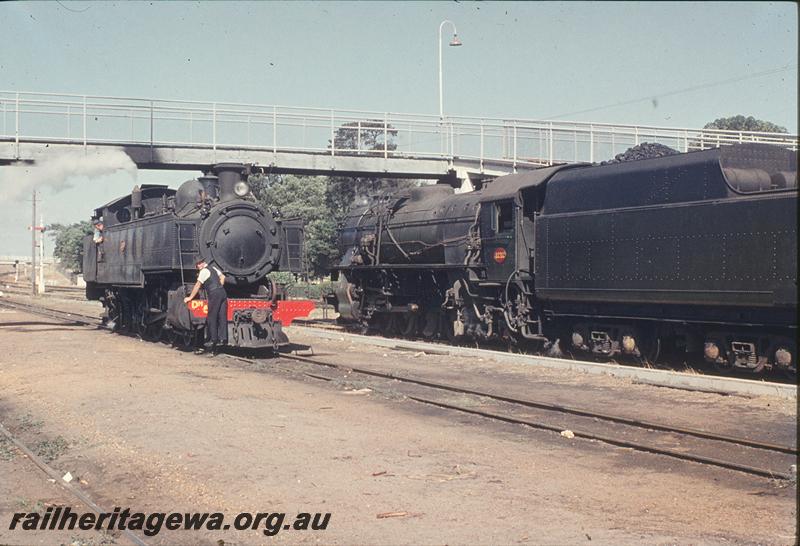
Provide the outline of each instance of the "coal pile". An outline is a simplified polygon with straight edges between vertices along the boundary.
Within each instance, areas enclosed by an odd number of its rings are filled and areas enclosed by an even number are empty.
[[[607,161],[601,162],[601,165],[613,164],[623,162],[640,160],[679,154],[680,152],[667,146],[657,143],[649,143],[645,142],[630,148],[624,152],[616,155],[613,159]]]

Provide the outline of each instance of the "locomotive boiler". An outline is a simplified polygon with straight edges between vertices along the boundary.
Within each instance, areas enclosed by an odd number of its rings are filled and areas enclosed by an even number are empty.
[[[247,168],[240,164],[218,164],[204,176],[184,182],[176,191],[164,185],[145,185],[135,187],[132,192],[95,210],[94,219],[102,222],[102,230],[84,240],[83,266],[87,299],[101,300],[105,310],[104,318],[112,328],[133,331],[147,338],[157,338],[164,333],[174,341],[188,346],[201,343],[208,309],[205,294],[187,304],[183,300],[198,277],[195,264],[200,258],[221,270],[226,276],[228,339],[232,346],[255,348],[276,348],[289,342],[281,329],[298,316],[306,316],[314,306],[311,301],[287,301],[278,286],[267,277],[270,272],[279,270],[297,272],[302,271],[303,226],[300,220],[277,220],[252,198],[246,178]]]
[[[497,178],[479,191],[457,194],[447,186],[431,186],[381,195],[350,213],[340,231],[341,260],[334,272],[339,281],[333,301],[343,316],[388,334],[443,336],[451,340],[501,338],[513,343],[526,340],[567,352],[650,360],[667,351],[707,360],[722,369],[766,370],[774,367],[796,374],[797,250],[797,153],[770,145],[742,144],[708,150],[604,165],[582,164],[556,166]]]

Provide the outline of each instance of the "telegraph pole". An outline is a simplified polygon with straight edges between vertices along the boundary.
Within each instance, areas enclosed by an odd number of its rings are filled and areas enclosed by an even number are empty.
[[[44,238],[45,228],[43,214],[40,218],[40,225],[38,226],[40,231],[39,244],[40,269],[39,278],[39,290],[41,294],[45,294],[45,272],[44,249],[44,244],[45,236]]]
[[[32,242],[31,261],[32,267],[31,272],[32,294],[35,297],[37,293],[36,286],[36,189],[33,190],[32,206],[33,210],[32,215],[32,222],[31,226]]]

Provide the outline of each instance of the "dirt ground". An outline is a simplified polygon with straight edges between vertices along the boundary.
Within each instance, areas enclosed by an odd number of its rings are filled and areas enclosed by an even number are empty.
[[[13,311],[0,309],[0,421],[28,446],[37,450],[58,472],[70,472],[96,503],[108,510],[117,506],[148,512],[219,511],[232,518],[238,512],[332,513],[326,531],[282,531],[271,538],[258,531],[165,531],[144,540],[153,544],[257,544],[261,543],[390,544],[740,543],[795,544],[796,531],[796,485],[701,466],[432,409],[406,399],[350,389],[281,372],[268,364],[257,367],[238,367],[223,359],[183,353],[167,347]],[[544,396],[579,403],[581,391],[618,411],[639,411],[642,419],[663,420],[665,408],[676,408],[675,422],[710,420],[723,431],[743,422],[740,411],[760,427],[781,429],[773,437],[791,437],[797,420],[793,403],[769,398],[749,399],[660,389],[604,378],[531,369],[501,370],[496,364],[429,355],[423,357],[315,340],[298,330],[290,334],[295,341],[313,343],[316,353],[416,371],[435,370],[438,376],[510,388],[528,380]],[[0,544],[129,542],[121,535],[8,531],[11,514],[59,504],[82,510],[78,503],[5,442],[0,449]]]

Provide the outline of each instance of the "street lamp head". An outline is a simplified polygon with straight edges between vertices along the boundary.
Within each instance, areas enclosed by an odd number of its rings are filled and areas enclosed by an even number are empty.
[[[459,38],[458,38],[457,34],[454,34],[453,38],[449,44],[450,46],[454,46],[454,47],[463,45]]]

